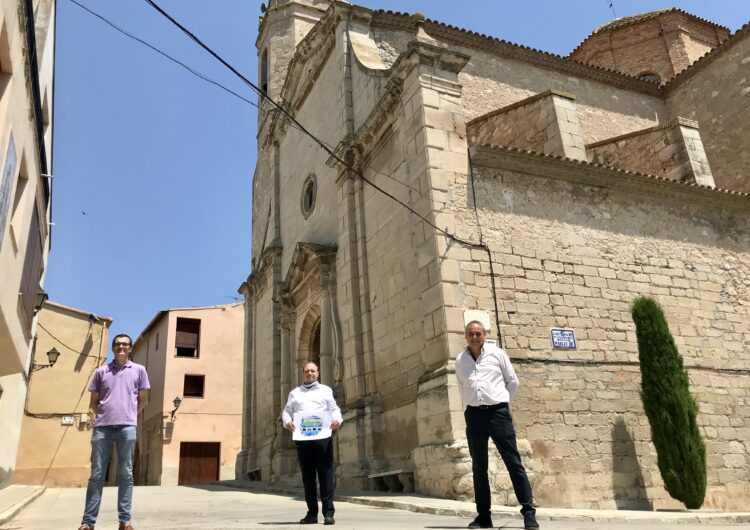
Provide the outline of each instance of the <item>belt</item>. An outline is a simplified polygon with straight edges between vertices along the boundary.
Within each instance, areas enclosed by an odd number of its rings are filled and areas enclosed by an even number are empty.
[[[504,402],[501,403],[489,405],[467,406],[468,409],[479,410],[489,410],[508,409],[509,404]]]

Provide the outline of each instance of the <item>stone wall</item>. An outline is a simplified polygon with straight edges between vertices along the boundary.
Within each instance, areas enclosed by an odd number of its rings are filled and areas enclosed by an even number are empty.
[[[696,123],[678,118],[666,125],[644,130],[586,146],[589,161],[608,166],[647,174],[661,176],[673,180],[690,182],[715,187],[714,181]]]
[[[666,121],[666,111],[664,102],[660,97],[618,87],[610,84],[573,76],[525,62],[495,55],[482,50],[460,46],[451,47],[471,57],[469,63],[459,74],[459,81],[463,87],[463,95],[467,121],[550,89],[558,90],[575,96],[579,122],[584,133],[585,143],[591,143],[634,131],[655,126]]]
[[[750,88],[744,80],[750,78],[750,56],[747,51],[750,26],[746,26],[718,49],[722,53],[715,53],[698,63],[667,87],[667,106],[670,117],[682,116],[698,122],[707,156],[717,187],[750,193],[750,180],[747,175],[750,164],[750,153],[746,147],[746,139],[750,130],[750,105],[746,104],[750,93]]]
[[[554,177],[555,169],[527,158],[523,175],[503,168],[500,162],[491,167],[475,167],[477,200],[483,235],[493,252],[494,270],[500,281],[498,287],[503,340],[521,378],[521,388],[513,407],[520,439],[527,440],[533,452],[533,479],[536,496],[542,504],[563,506],[620,507],[677,507],[663,489],[640,400],[636,337],[628,307],[638,295],[652,295],[662,305],[691,379],[691,390],[702,408],[698,423],[707,445],[709,478],[706,507],[747,510],[750,497],[748,469],[750,450],[746,442],[750,420],[750,361],[746,355],[750,336],[750,243],[747,209],[723,210],[664,192],[652,193],[645,178],[643,190],[636,192],[563,181]],[[492,309],[478,302],[490,288],[486,254],[472,251],[472,259],[460,262],[459,283],[466,308]],[[478,234],[474,211],[465,208],[466,181],[453,182],[453,207],[459,225]],[[576,350],[552,350],[550,342],[551,327],[573,328],[579,344]]]
[[[583,141],[583,136],[577,114],[574,96],[554,91],[547,91],[475,119],[467,124],[468,142],[475,145],[485,144],[512,147],[535,152],[585,160],[586,152]]]

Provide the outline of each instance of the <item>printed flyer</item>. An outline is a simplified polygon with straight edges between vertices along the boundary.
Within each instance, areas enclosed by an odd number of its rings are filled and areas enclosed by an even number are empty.
[[[331,437],[332,433],[331,425],[332,419],[330,412],[326,411],[312,414],[301,412],[294,413],[293,420],[296,428],[293,434],[293,441],[317,440]]]

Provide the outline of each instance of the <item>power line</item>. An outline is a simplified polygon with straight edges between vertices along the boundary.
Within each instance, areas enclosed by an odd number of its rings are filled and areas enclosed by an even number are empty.
[[[136,36],[113,22],[106,17],[82,4],[75,0],[68,0],[71,2],[125,36],[141,44],[178,65],[197,77],[219,88],[258,109],[259,105],[216,81],[195,70],[186,64],[170,55],[154,45]],[[423,198],[428,199],[426,195],[421,192],[415,187],[403,182],[384,172],[375,170],[375,174],[383,176],[406,188],[411,190]],[[297,124],[292,122],[291,125],[295,130],[305,133]],[[319,140],[331,150],[336,148],[329,143]]]
[[[120,27],[102,15],[94,11],[75,0],[68,0],[90,14],[99,19],[117,31],[131,39],[136,41],[182,67],[192,74],[208,83],[214,85],[245,102],[259,109],[257,104],[225,86],[199,72],[153,45]]]
[[[484,250],[487,254],[492,278],[493,287],[492,292],[495,309],[496,324],[498,328],[498,337],[501,338],[499,323],[499,312],[494,279],[494,267],[491,250],[489,246],[480,241],[479,244],[459,238],[436,225],[397,197],[383,189],[371,181],[365,176],[363,171],[354,168],[336,154],[333,149],[329,147],[306,128],[285,109],[241,73],[199,38],[160,7],[152,0],[143,0],[216,59],[256,92],[258,96],[266,100],[302,132],[308,136],[335,160],[348,170],[352,172],[373,188],[400,205],[434,229],[452,241],[469,248]]]
[[[79,355],[98,359],[100,357],[97,355],[90,355],[71,347],[54,335],[39,322],[38,326],[43,330],[53,339],[58,343],[75,354]],[[86,339],[86,342],[90,336],[92,329],[90,325],[89,330]]]
[[[362,170],[356,169],[341,158],[329,147],[300,123],[285,109],[241,73],[199,38],[160,7],[152,0],[144,0],[147,3],[233,73],[247,85],[253,89],[260,97],[266,100],[302,132],[314,141],[322,149],[345,168],[355,174],[373,188],[397,203],[450,240],[469,248],[484,250],[487,254],[494,286],[494,269],[491,250],[486,244],[482,243],[477,244],[460,238],[439,227],[394,195],[388,192],[368,179]],[[498,307],[496,290],[493,288],[492,294],[495,305],[495,313],[499,336],[500,336]]]
[[[436,225],[400,199],[380,187],[368,179],[361,170],[357,170],[341,158],[330,148],[300,123],[285,109],[241,73],[199,38],[160,7],[152,0],[143,0],[178,28],[250,87],[261,97],[268,101],[293,124],[297,125],[298,129],[307,135],[335,160],[348,170],[353,172],[365,182],[382,194],[390,198],[405,208],[424,222],[451,240],[470,248],[483,249],[484,246],[469,241],[463,240]]]

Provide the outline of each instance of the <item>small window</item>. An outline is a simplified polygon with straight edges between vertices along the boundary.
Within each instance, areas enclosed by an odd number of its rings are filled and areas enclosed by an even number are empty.
[[[176,325],[176,356],[182,357],[199,358],[200,319],[177,318]]]
[[[268,54],[267,50],[264,50],[261,55],[260,68],[260,86],[263,93],[268,93]]]
[[[659,75],[652,72],[645,72],[641,74],[640,73],[639,78],[643,80],[654,83],[661,84],[661,79]]]
[[[317,180],[315,174],[310,174],[306,179],[303,185],[301,200],[301,210],[304,217],[308,218],[314,209],[316,200],[317,190]]]
[[[205,375],[186,375],[184,377],[184,384],[183,397],[187,397],[204,398],[204,391]]]

